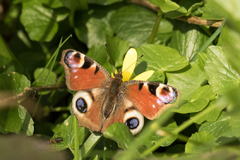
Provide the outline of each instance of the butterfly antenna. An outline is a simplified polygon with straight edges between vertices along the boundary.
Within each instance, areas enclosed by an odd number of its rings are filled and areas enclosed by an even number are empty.
[[[127,70],[133,65],[141,58],[145,55],[143,53],[141,56],[137,58],[137,60],[130,65],[123,71],[122,72],[126,71]]]
[[[115,73],[115,66],[112,58],[110,54],[110,52],[106,43],[105,44],[106,48],[108,56],[109,56],[111,63],[113,67],[113,73]]]

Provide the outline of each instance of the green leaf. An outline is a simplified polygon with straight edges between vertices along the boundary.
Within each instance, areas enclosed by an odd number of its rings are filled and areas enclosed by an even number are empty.
[[[240,62],[239,64],[240,58],[240,49],[238,44],[240,43],[240,31],[236,31],[238,30],[231,27],[225,26],[222,31],[220,38],[223,42],[222,46],[224,47],[224,51],[225,55],[229,62],[234,68],[238,73],[239,75],[240,73]]]
[[[115,63],[115,67],[119,67],[122,66],[123,62],[123,58],[127,51],[128,51],[129,47],[129,43],[126,41],[121,40],[118,36],[114,37],[107,36],[106,38],[107,42],[107,46],[109,50],[110,54],[110,55],[112,59]]]
[[[40,41],[47,41],[47,42],[52,40],[58,30],[58,25],[56,21],[56,16],[53,10],[49,8],[45,7],[40,3],[36,1],[27,1],[29,2],[24,2],[22,5],[22,12],[20,18],[20,20],[23,25],[28,33],[29,36],[31,40]]]
[[[106,35],[112,36],[113,34],[113,32],[108,23],[109,22],[107,22],[103,20],[94,18],[90,18],[88,22],[87,21],[86,26],[88,30],[88,47],[90,47],[95,44],[104,44],[104,43],[106,40]]]
[[[240,118],[239,120],[240,112],[239,105],[237,106],[233,106],[235,107],[233,110],[229,109],[229,113],[223,112],[217,121],[211,122],[207,122],[202,125],[199,129],[199,131],[207,131],[213,135],[217,138],[222,137],[239,137],[240,135]],[[232,99],[231,93],[227,97],[227,102],[225,98],[225,107],[228,102],[228,101]],[[240,96],[238,95],[234,95],[235,98]],[[238,91],[237,91],[238,94],[240,92]],[[223,103],[224,101],[220,102]],[[232,101],[231,104],[233,105]],[[237,92],[236,91],[234,92],[235,93]],[[232,92],[228,92],[230,93]]]
[[[219,13],[220,15],[224,15],[224,17],[226,17],[230,23],[231,27],[235,27],[233,28],[239,31],[237,32],[240,32],[240,27],[239,29],[240,24],[240,20],[238,15],[240,15],[240,1],[232,0],[228,0],[228,2],[226,5],[226,1],[222,0],[212,0],[207,2],[209,3],[208,5],[216,12],[214,13]]]
[[[26,74],[26,72],[23,67],[19,62],[11,51],[8,46],[5,42],[1,35],[0,36],[0,46],[1,50],[0,55],[0,63],[1,65],[0,70],[0,74],[3,73],[9,73],[14,71],[24,74]]]
[[[105,130],[105,132],[103,134],[105,138],[111,139],[117,142],[119,146],[120,147],[126,149],[128,149],[130,145],[134,138],[128,127],[126,125],[122,123],[115,123],[111,125]]]
[[[30,115],[24,107],[20,106],[16,107],[7,108],[2,110],[0,110],[0,132],[5,133],[10,132],[19,133],[23,133],[27,135],[32,135],[33,133],[34,128],[33,127],[33,123],[34,123]],[[12,73],[6,74],[1,74],[0,77],[0,90],[4,95],[5,91],[10,91],[14,94],[18,94],[23,92],[25,87],[30,87],[30,81],[23,75],[13,72]]]
[[[207,54],[203,52],[198,52],[198,57],[199,67],[203,72],[204,70],[205,62],[207,58]]]
[[[192,1],[186,0],[182,0],[177,4],[180,6],[177,10],[171,11],[165,14],[164,16],[170,18],[175,18],[183,16],[188,16],[202,5],[204,3],[200,0],[190,0]]]
[[[110,24],[113,30],[121,39],[129,41],[131,46],[135,47],[139,47],[142,44],[146,43],[152,31],[156,17],[156,14],[144,8],[137,6],[133,5],[129,5],[121,8],[114,13],[112,15],[110,19]],[[161,21],[162,25],[160,25],[158,33],[156,36],[155,41],[161,40],[162,41],[164,39],[158,39],[162,33],[160,33],[161,29],[161,28],[165,28],[165,26],[169,26],[168,22],[164,20],[165,21]],[[166,30],[165,34],[169,34],[170,30]]]
[[[88,56],[93,59],[101,65],[110,73],[114,73],[112,65],[109,60],[109,58],[108,54],[106,50],[106,46],[101,44],[96,44],[94,45],[88,50],[87,55]]]
[[[9,132],[17,133],[18,134],[20,133],[29,136],[33,135],[34,128],[33,124],[34,124],[33,120],[28,112],[25,108],[20,105],[17,107],[13,107],[1,110],[0,111],[0,132],[4,133]]]
[[[55,84],[56,82],[57,77],[56,73],[48,71],[50,70],[48,69],[43,70],[45,69],[43,68],[37,68],[34,73],[34,78],[35,78],[37,83],[36,84],[37,86],[41,86],[46,85]],[[46,82],[48,75],[49,73],[49,77],[47,83]]]
[[[102,134],[92,133],[81,147],[79,151],[79,159],[84,159],[90,154],[92,150],[97,144],[102,137]]]
[[[140,55],[144,54],[144,56],[139,60],[140,66],[142,61],[143,62],[147,63],[145,69],[148,70],[162,71],[163,72],[176,71],[181,69],[187,66],[188,64],[186,58],[180,55],[179,54],[175,49],[161,45],[145,44],[138,48],[136,48],[138,55]]]
[[[195,63],[190,63],[190,66],[184,69],[180,72],[174,73],[167,73],[168,83],[168,84],[173,86],[179,90],[181,94],[181,99],[190,100],[190,99],[195,91],[199,88],[200,88],[202,83],[205,82],[206,77],[205,73],[200,70],[198,66],[198,62],[193,62]]]
[[[209,77],[209,83],[212,87],[213,92],[217,94],[222,94],[226,92],[226,91],[239,86],[240,78],[239,74],[234,70],[227,60],[224,54],[222,47],[214,46],[210,46],[207,50],[208,58],[205,63],[205,70]]]
[[[113,10],[122,6],[114,6],[110,5],[112,6],[107,6],[103,7],[93,6],[90,8],[91,12],[76,12],[74,17],[75,25],[74,30],[76,35],[79,40],[87,44],[88,48],[90,48],[94,45],[101,44],[99,45],[103,45],[106,41],[106,35],[111,36],[113,36],[113,31],[108,22],[111,14],[112,14]],[[81,20],[79,20],[79,17],[81,17]]]
[[[19,93],[23,92],[25,87],[30,87],[30,82],[25,76],[15,72],[11,72],[13,73],[5,74],[1,74],[0,77],[0,91],[11,91],[15,94],[19,94]]]
[[[199,26],[190,24],[183,22],[179,22],[174,26],[174,30],[173,35],[171,39],[170,46],[178,50],[181,55],[186,56],[188,61],[192,59],[195,54],[197,54],[198,49],[206,42],[209,37],[205,34],[203,32]]]
[[[216,12],[216,8],[211,5],[211,3],[209,6],[209,3],[206,3],[201,9],[203,13],[201,17],[203,19],[217,20],[225,18],[225,15],[220,12]]]
[[[61,0],[39,0],[39,2],[43,3],[51,7],[52,8],[58,8],[63,7],[63,4]]]
[[[45,69],[44,71],[44,68],[37,68],[34,72],[34,78],[36,81],[36,86],[41,86],[55,84],[56,82],[57,77],[56,73],[49,71],[49,69]],[[48,92],[41,92],[42,95],[50,93]]]
[[[63,139],[62,143],[57,143],[53,144],[54,148],[56,148],[58,150],[62,150],[68,148],[73,148],[74,146],[74,128],[73,123],[74,115],[70,115],[61,125],[56,126],[53,130],[54,133],[53,138],[54,139],[58,137],[61,137]],[[82,127],[79,127],[79,144],[82,145],[82,144],[85,139],[89,134],[89,132],[86,128]]]
[[[178,128],[178,127],[175,121],[172,120],[167,126],[163,127],[162,127],[155,132],[152,132],[150,136],[149,134],[146,138],[142,139],[144,137],[140,137],[135,140],[137,141],[144,141],[140,143],[144,144],[147,148],[149,148],[165,136],[171,134],[171,133],[174,129]],[[174,135],[166,141],[163,141],[165,142],[160,145],[163,147],[169,146],[177,139],[178,135]]]
[[[204,86],[196,90],[192,97],[190,98],[189,102],[183,105],[178,109],[175,110],[175,112],[180,113],[189,113],[198,112],[205,108],[209,102],[211,100],[215,98],[216,96],[216,95],[212,93],[212,91],[211,86],[207,85]]]
[[[200,117],[196,120],[193,118],[197,113],[194,113],[190,114],[190,117],[193,121],[194,122],[198,124],[200,124],[204,122],[205,121],[213,121],[217,120],[222,111],[227,105],[226,101],[221,99],[221,98],[210,102],[207,108],[204,109],[207,109],[209,107],[213,107],[215,108],[206,114]]]
[[[205,131],[209,133],[215,137],[216,139],[220,137],[231,137],[235,136],[233,133],[233,129],[234,131],[235,129],[234,133],[237,133],[236,136],[240,136],[239,135],[239,128],[236,128],[231,125],[232,121],[231,117],[229,116],[224,112],[220,116],[217,121],[210,122],[206,122],[200,126],[199,131],[199,132],[203,132]],[[235,131],[238,131],[238,133],[236,132]]]
[[[96,4],[103,5],[109,5],[117,2],[124,1],[122,0],[88,0],[88,3]]]
[[[229,103],[228,107],[227,105],[227,110],[229,114],[230,116],[231,114],[231,117],[235,119],[236,118],[237,120],[240,115],[240,92],[239,88],[235,88],[234,90],[229,90],[231,91],[227,92],[226,96],[224,97],[226,100],[225,99],[226,103]]]
[[[215,145],[216,147],[215,138],[215,137],[207,132],[199,132],[201,133],[196,133],[191,136],[186,144],[185,148],[185,152],[188,153],[199,153],[207,150],[211,150]]]
[[[46,63],[46,56],[42,53],[43,52],[36,49],[35,51],[29,50],[28,49],[24,51],[19,51],[16,56],[18,59],[29,73],[31,76],[32,78],[34,73],[34,72],[36,68],[40,67],[44,67],[44,66]]]
[[[69,15],[69,10],[65,8],[58,8],[60,9],[55,9],[54,11],[56,14],[56,21],[58,22],[62,21],[68,17]]]
[[[153,4],[158,6],[164,13],[175,10],[181,7],[176,3],[171,0],[149,0],[149,2],[151,2]]]

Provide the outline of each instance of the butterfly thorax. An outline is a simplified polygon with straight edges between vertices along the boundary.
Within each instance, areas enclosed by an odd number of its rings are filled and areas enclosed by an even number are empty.
[[[116,105],[116,98],[118,94],[120,91],[120,87],[122,84],[122,76],[121,72],[122,74],[121,70],[114,78],[112,78],[109,86],[108,95],[103,108],[104,117],[107,118],[108,118],[110,114],[111,114],[114,109]]]

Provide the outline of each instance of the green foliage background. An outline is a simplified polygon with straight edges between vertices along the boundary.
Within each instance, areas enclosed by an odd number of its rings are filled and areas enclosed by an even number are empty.
[[[0,18],[0,139],[4,139],[0,145],[0,155],[7,158],[27,154],[23,159],[32,159],[33,153],[40,159],[74,159],[134,159],[139,158],[150,159],[240,159],[240,93],[239,89],[240,75],[240,18],[240,2],[236,0],[225,1],[221,0],[176,0],[148,0],[162,10],[157,12],[130,2],[121,0],[28,0],[2,0]],[[124,124],[114,123],[103,134],[93,133],[84,127],[76,127],[77,122],[70,109],[72,96],[71,92],[61,86],[64,81],[64,69],[59,63],[61,50],[71,48],[86,54],[106,68],[112,74],[112,67],[104,43],[107,43],[112,58],[117,69],[121,69],[124,56],[130,47],[136,48],[139,56],[144,53],[144,57],[138,60],[133,76],[148,70],[154,70],[154,74],[148,80],[168,84],[178,89],[181,93],[181,99],[178,108],[173,108],[165,112],[157,120],[147,121],[142,132],[135,136],[132,135]],[[206,20],[224,20],[225,25],[219,29],[211,27],[187,23],[176,19],[183,16],[196,16]],[[29,142],[25,144],[27,151],[22,146],[14,156],[8,153],[16,146],[25,142]],[[63,141],[49,144],[49,141],[61,136]],[[31,94],[25,94],[30,87],[34,88]],[[41,145],[45,145],[42,149],[31,150]],[[47,85],[56,86],[49,90]],[[11,102],[5,103],[10,98]],[[12,133],[17,134],[14,138]]]

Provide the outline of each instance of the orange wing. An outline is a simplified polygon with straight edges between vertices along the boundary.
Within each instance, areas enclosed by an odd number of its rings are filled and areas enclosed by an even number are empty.
[[[99,88],[105,86],[109,83],[110,83],[111,78],[109,73],[100,65],[96,62],[90,58],[79,52],[71,49],[68,49],[63,51],[62,56],[60,63],[60,64],[64,66],[66,76],[66,84],[69,89],[74,91],[86,89]]]
[[[178,90],[171,86],[159,83],[154,82],[142,81],[126,81],[128,82],[124,82],[122,91],[123,90],[125,90],[125,95],[126,99],[130,100],[143,115],[147,118],[151,120],[156,118],[159,117],[162,112],[177,102],[180,96],[180,94]]]

